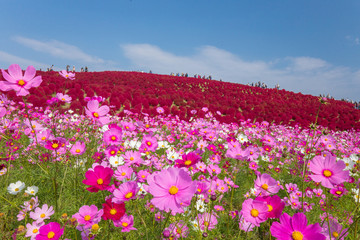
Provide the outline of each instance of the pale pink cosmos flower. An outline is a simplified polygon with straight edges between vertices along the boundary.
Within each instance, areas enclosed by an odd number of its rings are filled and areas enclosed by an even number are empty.
[[[42,208],[37,207],[34,212],[30,212],[30,218],[31,218],[37,222],[35,223],[40,223],[44,221],[46,219],[50,219],[50,215],[51,217],[54,213],[53,207],[51,205],[49,208],[47,204],[44,204],[42,207]]]
[[[39,231],[40,227],[44,225],[45,224],[44,222],[38,223],[37,224],[35,220],[32,224],[28,223],[26,225],[26,231],[27,229],[25,237],[30,237],[31,240],[35,240],[37,235],[39,234]]]
[[[98,210],[98,209],[95,205],[87,206],[89,205],[85,205],[80,208],[78,213],[74,214],[72,217],[77,219],[79,225],[82,225],[78,228],[76,229],[91,228],[92,224],[96,224],[101,221],[101,217],[103,214],[103,209]]]
[[[57,93],[56,96],[57,99],[61,101],[66,103],[70,103],[72,99],[69,95],[60,93]]]
[[[63,77],[67,79],[74,80],[75,78],[75,73],[69,72],[65,71],[67,70],[63,70],[58,73]]]
[[[241,213],[245,220],[255,225],[256,226],[260,226],[260,223],[264,222],[267,220],[268,208],[267,204],[264,202],[259,201],[251,199],[246,199],[243,203]]]
[[[264,173],[264,174],[258,176],[254,183],[255,185],[255,189],[259,192],[260,192],[259,196],[269,196],[269,195],[277,193],[280,189],[280,188],[278,185],[276,180],[272,178],[269,174]]]
[[[42,79],[40,75],[36,77],[35,78],[36,70],[33,66],[28,66],[24,74],[24,76],[21,69],[19,65],[17,64],[11,64],[8,69],[8,74],[5,70],[1,69],[3,77],[4,77],[6,81],[0,81],[0,90],[5,91],[13,90],[16,91],[16,95],[19,96],[25,96],[29,94],[29,89],[33,87],[37,87],[42,83]]]

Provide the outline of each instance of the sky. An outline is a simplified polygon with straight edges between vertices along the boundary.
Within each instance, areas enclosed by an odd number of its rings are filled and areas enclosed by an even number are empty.
[[[53,65],[55,70],[64,70],[66,65],[75,66],[77,71],[86,66],[92,71],[142,71],[162,74],[179,73],[198,74],[207,76],[211,75],[213,79],[244,84],[261,81],[271,88],[279,83],[281,89],[313,95],[329,94],[336,99],[360,100],[360,0],[271,0],[100,0],[53,1],[45,0],[0,0],[0,68],[7,69],[9,65],[17,63],[24,69],[30,65],[43,70]]]

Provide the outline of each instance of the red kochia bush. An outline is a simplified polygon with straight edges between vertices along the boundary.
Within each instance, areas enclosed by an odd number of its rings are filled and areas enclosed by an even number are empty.
[[[64,79],[58,72],[37,72],[37,75],[42,75],[43,83],[37,88],[29,89],[33,97],[29,97],[28,101],[40,107],[46,107],[46,101],[58,92],[65,93],[71,96],[73,100],[71,106],[73,110],[78,109],[82,110],[85,105],[84,97],[101,96],[106,98],[106,104],[115,105],[115,111],[123,107],[136,113],[146,112],[151,115],[156,114],[156,107],[161,105],[165,110],[165,114],[175,114],[182,118],[191,118],[190,110],[197,109],[197,116],[204,117],[205,113],[201,109],[206,106],[221,122],[237,122],[241,119],[251,119],[259,121],[263,121],[308,127],[311,123],[315,122],[316,115],[320,104],[318,97],[274,89],[263,89],[239,84],[194,78],[134,72],[97,72],[77,73],[74,81]],[[327,104],[321,106],[318,119],[319,124],[334,130],[360,129],[360,111],[355,109],[351,103],[329,99]],[[11,99],[22,101],[13,91],[3,92]],[[5,79],[0,74],[0,81]],[[221,116],[214,112],[220,111]]]

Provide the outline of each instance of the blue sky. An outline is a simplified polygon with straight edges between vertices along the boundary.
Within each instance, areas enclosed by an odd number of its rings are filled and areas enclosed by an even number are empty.
[[[281,0],[154,0],[81,1],[15,0],[17,1],[2,1],[0,11],[0,68],[6,68],[14,62],[25,68],[29,65],[44,69],[54,64],[56,70],[62,70],[68,64],[79,69],[87,65],[90,71],[121,70],[130,71],[134,70],[147,71],[151,69],[154,73],[167,74],[174,72],[207,75],[212,75],[214,79],[245,84],[260,81],[265,82],[270,88],[278,84],[284,89],[311,95],[330,94],[338,99],[345,98],[360,101],[360,0],[299,0],[295,1]]]

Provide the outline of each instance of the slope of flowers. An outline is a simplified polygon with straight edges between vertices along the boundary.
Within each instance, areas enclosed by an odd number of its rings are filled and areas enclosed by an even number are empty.
[[[109,114],[110,109],[102,98],[90,99],[82,107],[84,116],[58,110],[71,99],[59,91],[56,99],[46,99],[50,106],[45,109],[27,105],[28,94],[25,87],[37,87],[43,80],[14,70],[17,74],[7,78],[10,83],[0,83],[1,88],[14,91],[23,97],[23,103],[13,102],[1,95],[0,116],[0,181],[0,234],[5,239],[99,239],[285,239],[358,239],[360,232],[357,227],[360,219],[358,212],[360,205],[359,178],[360,134],[356,131],[330,131],[314,125],[311,129],[248,121],[227,124],[217,121],[206,107],[201,109],[205,117],[183,120],[176,116],[164,115],[161,107],[157,108],[158,115],[153,117],[124,110],[124,116],[116,116]],[[317,102],[317,108],[324,106],[326,102]]]
[[[307,127],[314,122],[333,130],[360,129],[360,111],[355,109],[350,103],[328,99],[328,103],[318,110],[318,97],[274,89],[265,89],[238,84],[186,77],[181,77],[134,72],[96,72],[76,73],[76,79],[72,81],[67,81],[57,72],[40,72],[44,82],[38,87],[30,90],[32,94],[28,101],[38,106],[46,107],[46,101],[57,92],[64,92],[72,98],[71,109],[80,111],[85,103],[84,96],[91,97],[95,95],[105,97],[108,104],[114,107],[112,112],[124,116],[122,110],[126,109],[138,113],[147,113],[154,117],[156,113],[156,107],[160,106],[164,108],[165,114],[177,115],[182,119],[188,119],[195,116],[190,111],[197,110],[195,117],[204,117],[204,113],[200,111],[204,106],[211,110],[219,121],[227,123],[250,119],[258,122],[265,121],[294,126],[297,125]],[[7,92],[9,98],[17,100],[14,92]],[[319,110],[318,119],[315,118]]]

